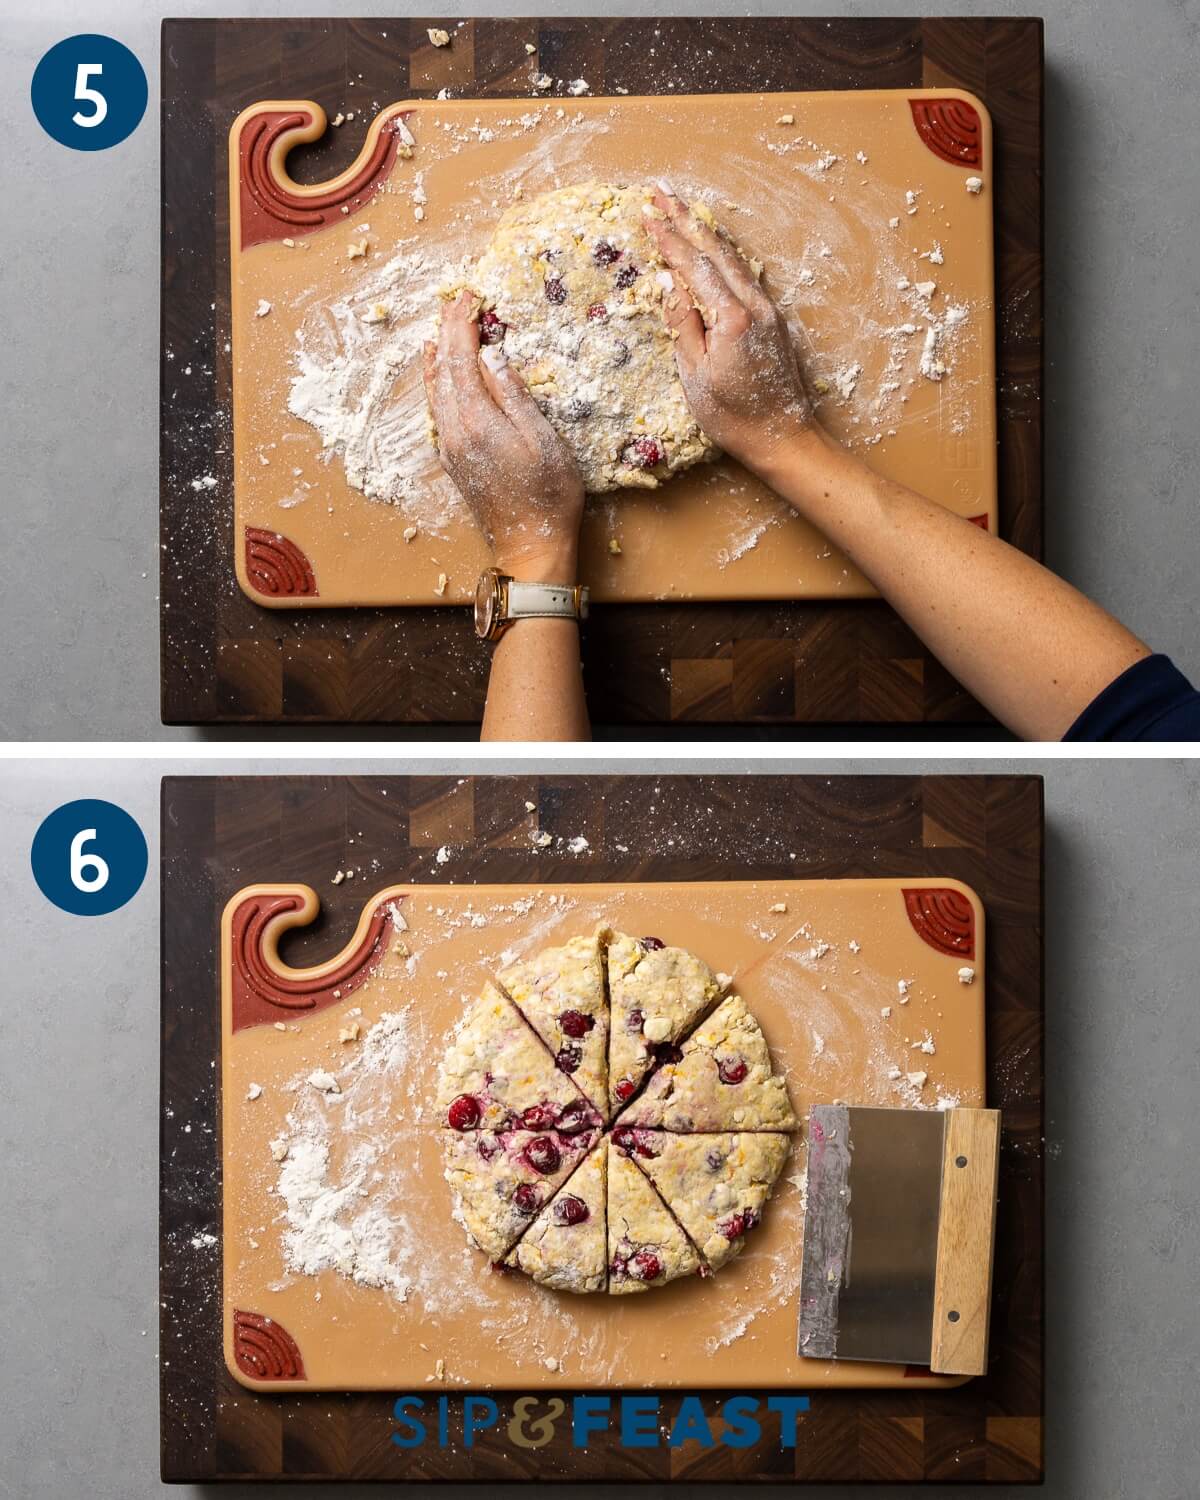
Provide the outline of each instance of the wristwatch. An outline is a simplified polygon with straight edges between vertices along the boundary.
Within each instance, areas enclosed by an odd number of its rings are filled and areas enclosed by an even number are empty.
[[[565,618],[585,620],[588,613],[588,590],[585,586],[521,582],[493,568],[484,571],[478,581],[475,600],[475,629],[481,640],[497,641],[516,620],[523,618]]]

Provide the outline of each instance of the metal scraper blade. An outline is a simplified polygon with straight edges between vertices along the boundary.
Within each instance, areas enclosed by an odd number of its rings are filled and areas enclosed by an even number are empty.
[[[945,1125],[942,1112],[843,1106],[814,1106],[811,1112],[798,1345],[799,1355],[812,1358],[930,1365]]]

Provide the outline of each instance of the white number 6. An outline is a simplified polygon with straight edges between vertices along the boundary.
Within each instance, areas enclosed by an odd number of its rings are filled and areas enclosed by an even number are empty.
[[[105,860],[96,853],[83,853],[83,844],[96,839],[97,833],[95,828],[82,830],[73,837],[70,847],[70,878],[73,885],[82,892],[91,893],[101,890],[107,884],[109,877],[109,867]]]
[[[107,99],[97,90],[88,86],[89,78],[102,74],[102,64],[81,64],[77,68],[75,91],[74,97],[77,101],[86,102],[93,106],[93,112],[87,116],[77,110],[72,117],[73,123],[80,127],[89,128],[97,126],[106,118],[108,111]]]

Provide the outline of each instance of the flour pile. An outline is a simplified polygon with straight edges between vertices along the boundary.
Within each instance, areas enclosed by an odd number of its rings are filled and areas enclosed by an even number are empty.
[[[285,1206],[286,1229],[281,1240],[288,1268],[307,1276],[331,1269],[359,1284],[385,1290],[404,1301],[413,1284],[401,1265],[406,1258],[397,1219],[390,1214],[383,1164],[392,1136],[380,1105],[387,1097],[387,1076],[398,1069],[409,1046],[409,1019],[404,1010],[386,1014],[366,1033],[360,1052],[336,1077],[337,1092],[312,1084],[313,1073],[292,1080],[297,1102],[287,1116],[287,1134],[271,1144],[274,1154],[283,1156],[276,1189]],[[335,1133],[354,1141],[336,1166],[331,1162],[331,1140]]]

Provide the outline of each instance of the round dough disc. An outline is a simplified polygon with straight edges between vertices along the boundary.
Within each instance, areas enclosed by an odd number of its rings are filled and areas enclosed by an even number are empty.
[[[662,320],[662,299],[671,280],[645,227],[644,207],[651,199],[650,189],[593,182],[547,192],[514,205],[501,218],[490,244],[463,282],[482,299],[481,328],[484,342],[498,345],[521,373],[542,411],[573,452],[590,494],[628,487],[653,488],[668,477],[716,454],[716,448],[691,415],[676,368],[673,341]]]

